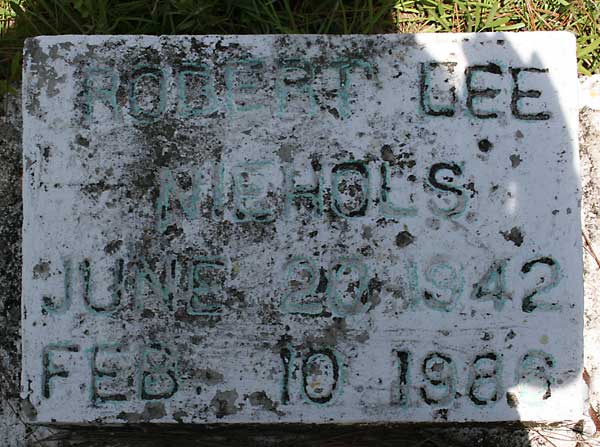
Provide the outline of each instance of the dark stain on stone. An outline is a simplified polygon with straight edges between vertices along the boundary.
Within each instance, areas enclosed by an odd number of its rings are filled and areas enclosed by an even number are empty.
[[[145,319],[148,318],[154,318],[155,316],[154,312],[152,310],[148,309],[144,309],[141,314],[141,317]]]
[[[103,180],[98,181],[100,182],[91,183],[81,186],[81,191],[97,199],[102,192],[110,190],[111,186]]]
[[[516,408],[518,405],[518,398],[516,394],[511,392],[507,392],[506,394],[506,398],[507,404],[510,408]]]
[[[215,385],[224,382],[224,375],[219,372],[208,368],[206,369],[199,370],[197,375],[199,380],[206,384],[211,385]]]
[[[183,423],[183,418],[189,415],[184,411],[182,410],[178,411],[175,411],[173,414],[173,418],[179,423]]]
[[[251,393],[248,397],[250,402],[252,406],[257,406],[267,411],[273,412],[281,416],[285,414],[278,410],[276,405],[267,395],[264,391],[258,391]]]
[[[357,342],[362,343],[364,343],[369,340],[370,336],[368,331],[363,331],[355,337]]]
[[[392,150],[390,145],[386,144],[382,146],[381,151],[381,156],[383,160],[391,163],[395,161],[395,158]]]
[[[84,147],[89,147],[89,140],[78,134],[76,137],[75,141],[76,143],[77,144]]]
[[[132,423],[148,422],[152,420],[160,419],[166,416],[166,413],[163,402],[149,402],[145,404],[144,409],[142,413],[131,412],[131,413],[126,412],[122,412],[117,415],[117,418]]]
[[[519,247],[523,244],[524,237],[521,231],[518,227],[513,227],[510,231],[502,232],[503,231],[500,232],[506,241],[510,241],[514,243],[517,247]]]
[[[512,340],[516,335],[516,334],[511,328],[507,334],[505,338],[505,342],[509,340]]]
[[[320,337],[308,338],[312,343],[319,344],[335,346],[338,342],[338,337],[345,337],[347,333],[347,327],[345,319],[336,317],[334,317],[332,324],[325,328],[323,335]]]
[[[405,230],[397,234],[395,240],[396,245],[400,248],[403,248],[413,243],[415,239],[415,238],[410,232]]]
[[[366,257],[370,257],[374,255],[374,251],[372,247],[369,245],[365,245],[359,249],[359,251],[362,255]]]
[[[328,281],[327,277],[327,273],[323,267],[321,267],[320,270],[319,282],[316,291],[318,293],[324,293],[327,291]]]
[[[282,144],[279,150],[278,149],[278,154],[282,162],[284,162],[288,163],[292,161],[293,161],[294,153],[298,151],[298,147],[293,144],[289,144],[285,143],[287,144]]]
[[[234,288],[230,287],[232,288],[226,288],[226,293],[236,301],[240,303],[242,303],[246,301],[246,294],[241,290]]]
[[[176,321],[185,322],[189,324],[195,325],[202,324],[204,327],[213,328],[217,325],[218,322],[222,320],[222,316],[220,314],[210,315],[191,315],[188,311],[187,307],[181,306],[176,309],[174,316]]]
[[[214,410],[217,418],[220,419],[228,415],[236,414],[240,409],[234,404],[238,398],[238,393],[234,390],[228,390],[226,391],[217,391],[215,395],[211,401],[211,406]]]
[[[367,225],[363,225],[362,230],[362,238],[365,239],[371,239],[373,232],[371,227]]]
[[[471,191],[470,198],[474,198],[475,195],[479,193],[478,192],[475,188],[474,182],[470,182],[467,184],[463,185],[467,190]]]
[[[515,168],[519,166],[522,160],[518,154],[512,154],[510,157],[512,168]]]
[[[315,154],[314,154],[312,155],[311,156],[311,166],[315,172],[320,172],[322,168],[322,166],[319,160]]]
[[[480,151],[485,153],[489,152],[493,148],[493,144],[486,138],[487,139],[483,139],[478,142],[478,147]]]
[[[175,223],[170,225],[169,225],[163,233],[163,235],[167,237],[176,238],[181,236],[184,234],[184,230],[181,228]]]
[[[47,280],[50,276],[49,272],[50,266],[50,262],[43,261],[35,265],[33,269],[33,275],[34,279],[40,279]]]
[[[38,418],[37,417],[37,413],[38,413],[36,409],[30,401],[29,399],[25,399],[21,401],[21,409],[25,415],[26,416],[31,420],[33,421]]]
[[[148,420],[159,419],[167,415],[164,406],[163,402],[150,402],[145,405],[143,415]]]
[[[44,146],[42,149],[42,154],[45,161],[48,162],[51,154],[50,146]]]
[[[370,308],[377,306],[381,301],[381,292],[383,285],[383,281],[379,280],[377,276],[370,279],[368,286],[368,291],[361,298],[361,302],[365,303],[370,302],[371,304]]]
[[[339,119],[339,113],[337,109],[333,107],[327,107],[327,111],[336,119]]]
[[[114,240],[110,242],[104,247],[105,254],[112,255],[118,251],[121,246],[123,242],[122,240]]]
[[[53,97],[59,94],[61,90],[60,88],[66,79],[66,75],[58,76],[52,62],[58,57],[57,46],[50,47],[48,54],[43,51],[38,38],[30,38],[25,41],[24,64],[29,65],[30,72],[34,74],[35,83],[34,87],[45,91],[48,97]],[[39,108],[39,99],[36,98],[30,102],[31,108],[27,107],[34,116]]]
[[[439,409],[434,411],[433,416],[435,420],[447,421],[448,419],[448,409]]]

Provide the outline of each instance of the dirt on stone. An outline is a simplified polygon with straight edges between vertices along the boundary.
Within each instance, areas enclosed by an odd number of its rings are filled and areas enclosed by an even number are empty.
[[[21,248],[22,203],[21,190],[21,118],[19,100],[10,96],[2,102],[0,113],[0,445],[10,447],[41,445],[46,447],[81,446],[145,446],[176,445],[180,446],[215,445],[272,445],[288,443],[298,443],[304,445],[321,445],[329,439],[337,445],[367,445],[374,444],[411,446],[426,445],[485,447],[526,446],[534,447],[548,445],[582,447],[590,444],[583,442],[590,436],[578,434],[570,427],[530,428],[517,424],[490,427],[438,426],[411,427],[377,426],[364,427],[348,426],[277,426],[273,425],[217,428],[208,431],[195,427],[127,427],[123,428],[83,427],[59,430],[45,428],[25,423],[35,417],[27,403],[19,399],[20,354]],[[582,208],[584,251],[585,303],[585,366],[590,387],[590,405],[592,414],[600,411],[600,293],[600,170],[600,111],[585,109],[580,114],[580,147],[583,201]],[[221,395],[215,400],[227,411],[235,411],[235,396]],[[261,396],[253,396],[256,405],[265,405]],[[401,244],[409,239],[403,236]]]

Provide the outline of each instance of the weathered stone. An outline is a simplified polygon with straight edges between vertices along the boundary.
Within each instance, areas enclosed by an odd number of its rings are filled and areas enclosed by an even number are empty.
[[[567,33],[334,37],[315,36],[149,37],[47,37],[28,40],[25,58],[24,93],[23,393],[35,409],[37,423],[208,422],[545,421],[579,420],[583,416],[582,350],[583,304],[574,37]]]

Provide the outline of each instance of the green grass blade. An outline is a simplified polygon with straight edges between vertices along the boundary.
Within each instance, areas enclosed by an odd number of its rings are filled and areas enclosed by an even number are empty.
[[[598,37],[589,45],[585,47],[578,50],[577,52],[577,56],[578,58],[582,58],[593,52],[597,49],[600,48],[600,37]]]

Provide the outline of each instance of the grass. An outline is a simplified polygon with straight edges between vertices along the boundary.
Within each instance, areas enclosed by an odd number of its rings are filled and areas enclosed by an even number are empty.
[[[600,72],[600,4],[594,0],[294,0],[0,0],[0,93],[7,90],[12,82],[19,79],[22,46],[25,38],[37,35],[78,34],[238,34],[323,33],[327,34],[412,32],[462,32],[540,30],[569,30],[577,35],[579,72],[588,75]]]
[[[399,32],[465,32],[530,30],[531,31],[565,30],[572,31],[577,37],[578,70],[582,74],[589,75],[600,72],[600,3],[596,0],[481,0],[477,1],[471,0],[439,1],[427,0],[397,0],[395,7],[395,21]]]

